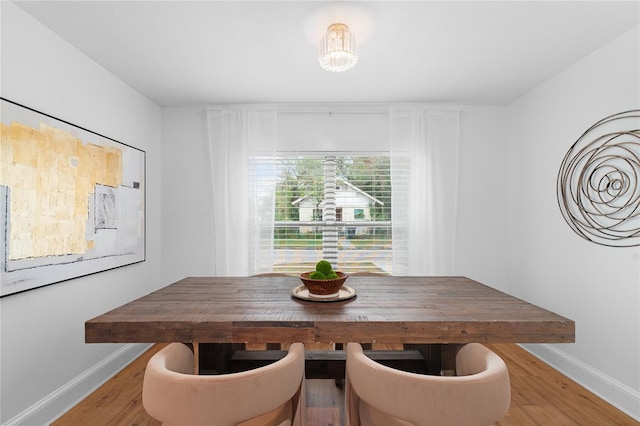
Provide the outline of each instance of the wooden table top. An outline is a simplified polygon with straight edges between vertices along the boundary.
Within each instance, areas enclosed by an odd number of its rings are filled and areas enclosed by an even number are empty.
[[[87,343],[163,342],[234,343],[320,342],[435,343],[503,342],[542,343],[575,342],[575,323],[571,320],[464,277],[433,277],[351,276],[344,284],[356,290],[357,297],[339,302],[316,302],[297,299],[291,295],[291,290],[302,283],[297,277],[189,277],[163,288],[90,320],[85,323],[85,339]]]

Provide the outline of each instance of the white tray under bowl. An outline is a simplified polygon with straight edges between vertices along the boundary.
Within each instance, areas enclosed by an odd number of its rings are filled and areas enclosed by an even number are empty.
[[[339,289],[337,293],[332,294],[328,295],[321,295],[311,294],[308,289],[305,285],[300,285],[292,289],[292,295],[299,299],[317,302],[330,302],[346,300],[352,298],[356,296],[356,292],[353,288],[344,285]]]

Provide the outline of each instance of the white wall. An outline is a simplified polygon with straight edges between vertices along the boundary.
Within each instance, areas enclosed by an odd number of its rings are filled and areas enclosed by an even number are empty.
[[[21,423],[31,425],[45,424],[82,398],[94,387],[145,349],[146,345],[84,344],[84,322],[163,285],[160,273],[161,242],[160,213],[160,130],[161,110],[50,31],[10,2],[1,1],[1,96],[78,125],[146,151],[147,215],[147,249],[145,262],[5,297],[0,300],[1,331],[0,350],[1,409],[0,422],[8,424]]]
[[[207,166],[206,133],[206,112],[200,108],[164,108],[162,116],[162,189],[162,226],[163,232],[162,239],[163,277],[172,283],[188,276],[213,276],[215,271],[212,216],[210,172]]]
[[[509,178],[506,172],[506,153],[504,149],[506,108],[502,106],[488,106],[484,107],[465,107],[461,115],[460,144],[460,178],[459,183],[456,255],[455,268],[457,274],[468,277],[503,291],[507,284],[507,273],[506,264],[507,242],[506,228],[507,212],[504,206],[507,201],[506,189]]]
[[[570,147],[584,131],[599,120],[615,113],[640,108],[640,33],[637,27],[508,105],[508,163],[509,190],[507,207],[509,220],[508,292],[572,319],[576,321],[576,344],[556,345],[529,345],[528,348],[636,418],[640,420],[640,248],[610,248],[587,242],[573,232],[565,222],[558,207],[556,195],[556,180],[560,164]]]

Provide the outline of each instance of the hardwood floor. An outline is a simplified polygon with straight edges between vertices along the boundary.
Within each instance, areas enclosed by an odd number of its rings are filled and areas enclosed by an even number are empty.
[[[542,362],[514,344],[496,344],[488,346],[502,357],[508,365],[512,388],[512,401],[509,413],[496,426],[515,425],[521,426],[534,425],[640,425],[639,423]],[[164,345],[156,345],[52,424],[56,426],[117,425],[136,426],[151,425],[156,426],[161,424],[146,414],[141,401],[142,380],[146,364],[149,358]],[[343,416],[343,390],[335,385],[334,380],[307,380],[307,417],[309,426],[340,426]]]

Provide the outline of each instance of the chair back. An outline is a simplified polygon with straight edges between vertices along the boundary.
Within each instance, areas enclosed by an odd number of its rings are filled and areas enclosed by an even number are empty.
[[[172,343],[154,355],[147,364],[143,384],[143,406],[150,415],[167,426],[179,425],[258,426],[268,426],[303,425],[305,412],[304,407],[304,345],[300,343],[293,343],[285,357],[269,365],[251,370],[231,374],[213,375],[194,375],[194,357],[189,347],[181,343]]]
[[[359,343],[348,343],[347,348],[346,377],[346,413],[345,418],[347,426],[407,426],[448,425],[455,426],[490,425],[503,417],[508,411],[510,404],[510,381],[506,365],[500,357],[481,344],[473,343],[465,345],[456,356],[457,376],[433,376],[406,372],[384,366],[366,357]]]

